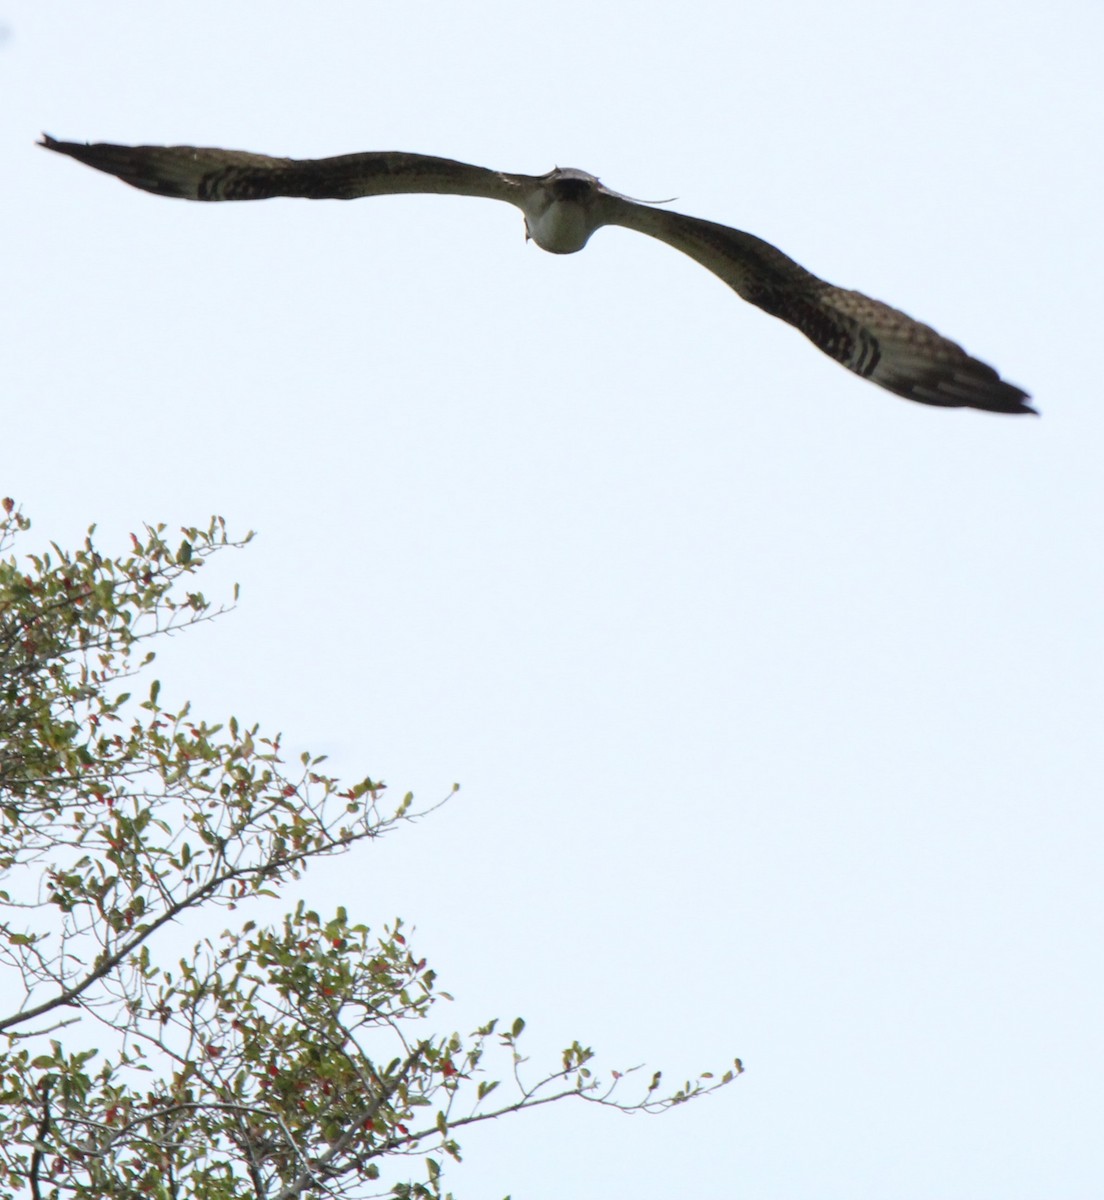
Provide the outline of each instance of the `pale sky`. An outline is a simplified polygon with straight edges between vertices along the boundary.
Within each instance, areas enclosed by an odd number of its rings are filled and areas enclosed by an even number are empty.
[[[77,541],[95,520],[104,551],[123,552],[141,522],[204,523],[213,511],[258,540],[204,580],[209,594],[242,582],[238,611],[160,652],[164,699],[262,724],[351,777],[369,772],[429,803],[461,782],[459,797],[430,821],[307,878],[315,908],[343,905],[374,926],[401,914],[456,1003],[437,1012],[442,1030],[525,1016],[536,1062],[578,1037],[614,1069],[646,1062],[674,1082],[742,1056],[747,1074],[721,1094],[654,1120],[566,1104],[472,1132],[447,1185],[467,1200],[708,1195],[768,1200],[1078,1200],[1104,1194],[1101,748],[1104,410],[1099,379],[1104,9],[1097,3],[594,3],[145,3],[15,3],[0,11],[0,126],[6,239],[0,289],[7,333],[0,485],[36,522],[24,549]],[[759,234],[832,282],[866,291],[933,325],[1033,394],[1041,420],[914,406],[851,375],[681,255],[626,230],[601,230],[581,254],[557,258],[525,244],[520,213],[485,201],[429,197],[202,206],[150,196],[33,146],[42,129],[67,140],[214,145],[308,157],[370,149],[424,151],[519,173],[579,166],[621,191]]]

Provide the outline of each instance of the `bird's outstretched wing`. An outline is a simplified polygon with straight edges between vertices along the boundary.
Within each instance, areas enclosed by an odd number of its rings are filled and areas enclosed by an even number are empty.
[[[960,346],[898,310],[855,291],[838,288],[816,277],[770,244],[739,230],[638,202],[607,189],[585,172],[558,168],[542,176],[508,174],[444,158],[400,152],[368,152],[304,161],[212,148],[69,143],[44,135],[42,145],[155,194],[200,201],[253,200],[281,196],[320,199],[344,199],[401,193],[435,193],[503,200],[521,208],[536,243],[559,254],[581,250],[592,232],[605,224],[621,225],[663,241],[705,266],[751,303],[796,327],[824,352],[855,373],[903,397],[929,405],[975,408],[1004,413],[1034,413],[1025,391],[1002,380],[994,369],[967,354]]]
[[[499,199],[518,204],[525,184],[533,182],[531,177],[506,174],[444,158],[403,152],[365,152],[318,159],[289,159],[233,150],[184,146],[125,146],[106,143],[87,144],[64,142],[45,134],[40,145],[115,176],[132,186],[163,196],[204,201],[235,201],[287,197],[318,199],[350,199],[387,194],[432,193]]]
[[[1035,413],[1024,390],[1003,380],[993,368],[970,356],[958,345],[900,311],[859,292],[836,287],[815,276],[769,243],[733,228],[634,202],[613,193],[603,192],[603,223],[621,225],[661,240],[700,263],[734,289],[742,298],[799,329],[821,350],[852,371],[907,399],[943,407],[969,407],[1010,414]]]

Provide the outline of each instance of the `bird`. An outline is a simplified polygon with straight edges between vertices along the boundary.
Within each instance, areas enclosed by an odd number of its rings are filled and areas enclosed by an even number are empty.
[[[705,267],[751,304],[795,327],[823,352],[849,370],[899,396],[926,405],[1013,414],[1035,414],[1028,394],[935,330],[887,304],[820,279],[771,244],[749,233],[660,206],[669,202],[641,202],[609,189],[587,171],[559,167],[539,176],[503,172],[435,156],[396,151],[364,152],[314,159],[297,159],[215,148],[65,142],[44,133],[39,144],[156,195],[199,201],[239,201],[286,197],[345,200],[371,196],[421,193],[477,197],[513,203],[524,215],[526,238],[554,255],[579,252],[597,229],[608,225],[624,227],[662,241]]]

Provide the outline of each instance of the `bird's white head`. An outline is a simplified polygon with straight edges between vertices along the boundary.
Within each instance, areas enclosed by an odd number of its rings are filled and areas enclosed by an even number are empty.
[[[582,170],[557,168],[538,179],[526,198],[523,208],[528,236],[542,249],[557,254],[573,253],[582,249],[595,229],[601,224],[597,209],[597,202],[602,190],[598,179]]]

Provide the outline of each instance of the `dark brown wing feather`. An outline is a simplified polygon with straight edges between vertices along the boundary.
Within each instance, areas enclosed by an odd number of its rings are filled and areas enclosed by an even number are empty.
[[[62,142],[44,134],[41,145],[117,177],[135,187],[163,196],[205,201],[260,200],[279,196],[318,199],[350,199],[376,195],[408,193],[431,193],[475,196],[516,202],[519,186],[528,177],[512,176],[444,158],[399,152],[370,152],[310,160],[273,157],[242,151],[184,146],[131,146]]]
[[[907,399],[943,407],[968,407],[1009,414],[1035,413],[1024,390],[1002,380],[994,369],[967,354],[960,346],[895,308],[856,292],[835,287],[813,275],[769,243],[736,229],[640,204],[609,193],[603,201],[605,222],[622,225],[658,238],[693,258],[730,285],[744,299],[799,329],[821,350],[852,371]]]

